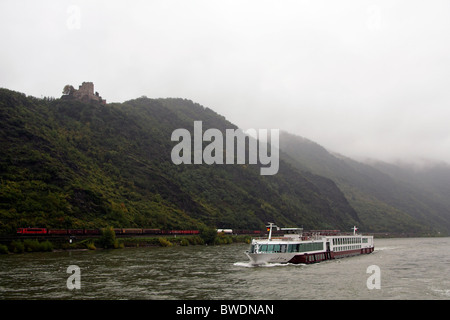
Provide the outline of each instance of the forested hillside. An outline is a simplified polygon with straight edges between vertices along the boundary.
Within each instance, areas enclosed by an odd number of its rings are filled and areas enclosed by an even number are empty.
[[[39,99],[5,89],[0,89],[0,233],[12,233],[18,227],[81,228],[98,228],[106,226],[189,229],[207,226],[222,228],[262,229],[269,220],[283,226],[302,226],[309,229],[330,228],[349,231],[354,224],[364,231],[416,234],[450,234],[450,168],[446,165],[419,171],[390,164],[365,164],[331,153],[312,141],[286,133],[280,135],[281,157],[278,174],[262,176],[258,165],[244,164],[205,165],[184,164],[176,165],[171,161],[171,150],[178,143],[170,140],[174,129],[183,128],[193,132],[193,121],[203,121],[203,129],[216,128],[222,131],[237,128],[222,116],[210,109],[185,99],[149,99],[144,97],[124,102],[105,105],[96,102],[86,103],[68,99]]]
[[[450,167],[444,164],[436,165],[420,169],[404,165],[399,165],[376,162],[370,164],[358,162],[348,158],[330,153],[318,144],[298,136],[283,132],[280,137],[280,148],[290,156],[290,163],[298,169],[310,171],[316,174],[329,178],[335,182],[342,191],[366,227],[372,231],[381,232],[388,230],[392,232],[424,234],[432,234],[436,231],[446,234],[450,234]]]
[[[108,226],[190,229],[205,226],[250,229],[262,229],[269,220],[283,226],[303,226],[307,228],[328,228],[348,230],[355,224],[361,226],[363,222],[333,180],[308,172],[301,172],[282,159],[277,175],[261,176],[257,165],[174,165],[169,155],[176,142],[171,141],[171,133],[178,128],[192,129],[194,120],[203,120],[203,130],[210,128],[223,129],[236,127],[214,111],[185,99],[153,99],[143,98],[105,105],[60,99],[39,99],[5,89],[0,89],[0,229],[2,233],[14,232],[16,227],[93,228]]]

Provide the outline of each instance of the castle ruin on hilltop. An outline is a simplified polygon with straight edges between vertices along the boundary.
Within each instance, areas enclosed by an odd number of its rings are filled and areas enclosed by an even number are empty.
[[[84,82],[80,85],[78,90],[74,89],[74,87],[70,85],[67,85],[64,87],[62,99],[72,98],[80,101],[87,102],[96,101],[102,104],[106,105],[106,100],[102,99],[98,92],[94,92],[94,86],[93,82]]]

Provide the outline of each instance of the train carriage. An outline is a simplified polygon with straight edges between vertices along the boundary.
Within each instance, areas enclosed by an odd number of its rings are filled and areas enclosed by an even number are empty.
[[[45,228],[18,228],[17,230],[17,234],[47,234],[47,229]]]

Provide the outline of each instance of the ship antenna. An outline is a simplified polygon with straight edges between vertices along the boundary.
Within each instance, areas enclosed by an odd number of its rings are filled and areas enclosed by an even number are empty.
[[[271,238],[272,232],[272,227],[274,223],[270,222],[269,223],[269,227],[270,227],[268,239],[270,242]]]

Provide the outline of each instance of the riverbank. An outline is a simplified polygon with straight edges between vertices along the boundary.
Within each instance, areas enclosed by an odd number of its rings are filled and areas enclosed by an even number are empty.
[[[227,235],[219,233],[212,235],[185,235],[163,236],[116,236],[112,234],[86,238],[69,237],[54,239],[42,239],[38,237],[24,239],[18,238],[11,241],[0,243],[0,254],[15,254],[37,252],[46,252],[66,250],[96,250],[108,248],[113,249],[144,247],[161,247],[184,246],[207,245],[223,245],[235,243],[243,243],[250,244],[252,237],[251,235]],[[413,234],[373,233],[375,239],[387,238],[444,237],[443,235],[433,235],[421,236]]]
[[[16,254],[36,252],[47,252],[65,250],[96,250],[108,248],[109,249],[117,249],[143,247],[161,247],[184,246],[207,245],[223,245],[235,243],[251,243],[251,236],[245,235],[225,235],[219,234],[212,239],[205,239],[198,235],[176,236],[152,237],[147,237],[139,236],[114,238],[106,239],[102,237],[95,237],[78,240],[75,238],[68,238],[64,241],[53,241],[49,240],[39,241],[39,239],[19,239],[12,241],[8,244],[0,244],[0,254]]]

